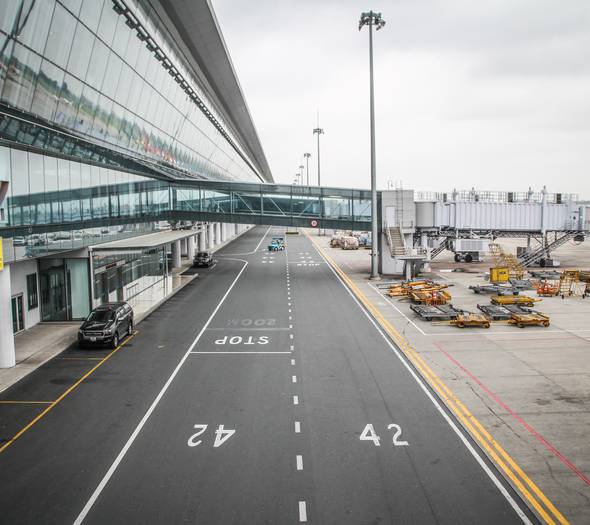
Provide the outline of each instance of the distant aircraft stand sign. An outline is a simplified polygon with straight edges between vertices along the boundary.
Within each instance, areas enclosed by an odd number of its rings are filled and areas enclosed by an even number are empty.
[[[311,219],[310,222],[310,226],[314,228],[318,227],[319,223],[320,222],[316,219]]]

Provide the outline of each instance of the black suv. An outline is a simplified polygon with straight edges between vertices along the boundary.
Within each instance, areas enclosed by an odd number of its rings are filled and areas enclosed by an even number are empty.
[[[214,260],[210,252],[198,252],[194,258],[194,266],[199,267],[208,267],[213,264]]]
[[[122,337],[133,334],[134,314],[130,305],[125,302],[118,302],[116,303],[106,303],[99,306],[92,311],[81,326],[78,332],[78,343],[80,347],[90,344],[110,344],[112,348],[117,348]]]

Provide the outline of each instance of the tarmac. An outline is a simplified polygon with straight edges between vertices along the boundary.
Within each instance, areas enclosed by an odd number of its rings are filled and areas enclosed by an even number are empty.
[[[550,327],[527,327],[523,329],[501,322],[493,323],[491,329],[473,328],[458,329],[445,322],[425,322],[410,309],[408,300],[386,297],[379,282],[368,281],[370,259],[368,250],[348,251],[328,247],[330,236],[317,237],[317,231],[309,230],[313,237],[411,347],[452,391],[460,401],[532,480],[570,523],[590,523],[590,298],[570,297],[549,297],[536,304],[535,309],[549,315],[551,319]],[[489,260],[479,264],[454,263],[451,253],[445,252],[432,263],[431,277],[449,285],[453,306],[479,313],[476,304],[489,302],[489,295],[475,295],[467,286],[475,284],[485,284],[484,275],[492,265]],[[579,245],[567,244],[552,254],[567,268],[590,268],[590,242]],[[514,250],[523,240],[501,239],[507,250]],[[536,291],[522,292],[536,297]]]
[[[7,523],[81,524],[180,523],[250,524],[303,523],[334,524],[538,524],[537,515],[462,427],[453,413],[419,374],[410,359],[386,335],[377,314],[365,306],[360,295],[305,235],[287,236],[287,251],[267,252],[265,238],[285,230],[258,228],[251,230],[219,252],[217,266],[200,271],[200,275],[140,323],[135,334],[113,350],[67,350],[0,394],[0,513]],[[554,518],[560,515],[547,506],[544,511]]]

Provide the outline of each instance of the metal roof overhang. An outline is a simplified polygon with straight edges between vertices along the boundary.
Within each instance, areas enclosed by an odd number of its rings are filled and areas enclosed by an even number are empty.
[[[200,232],[200,230],[170,230],[142,235],[135,237],[104,243],[96,245],[91,248],[93,254],[107,254],[111,255],[115,253],[139,253],[145,250],[154,249],[194,235]]]
[[[224,117],[242,147],[252,159],[259,172],[266,182],[273,182],[272,174],[232,62],[210,0],[146,0],[175,41],[196,75],[202,83],[202,87]]]

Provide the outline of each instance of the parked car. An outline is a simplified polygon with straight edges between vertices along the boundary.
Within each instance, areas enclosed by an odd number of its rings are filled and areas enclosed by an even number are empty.
[[[359,242],[357,238],[352,236],[343,236],[340,243],[343,250],[358,250],[359,246]]]
[[[118,345],[122,338],[133,333],[134,319],[134,315],[133,310],[127,302],[104,303],[94,309],[80,327],[78,334],[78,342],[80,347],[93,344],[100,345],[108,344],[115,349]]]
[[[199,252],[194,256],[193,266],[200,267],[208,267],[212,265],[214,261],[213,257],[211,252]]]

